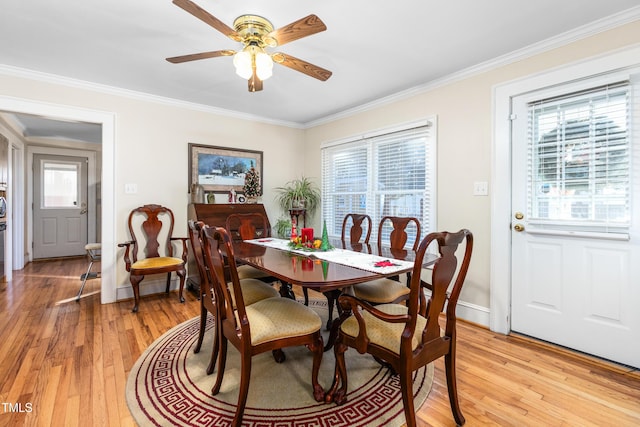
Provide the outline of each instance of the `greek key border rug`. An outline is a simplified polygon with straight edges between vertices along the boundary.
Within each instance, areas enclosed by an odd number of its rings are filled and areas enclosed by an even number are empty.
[[[340,427],[403,426],[405,422],[398,377],[391,375],[368,355],[361,355],[351,348],[346,352],[346,362],[349,375],[347,402],[342,406],[315,402],[312,395],[311,380],[312,354],[304,347],[285,348],[286,362],[279,364],[275,362],[270,352],[253,357],[247,404],[242,425],[258,427],[303,427],[323,426]],[[213,317],[209,315],[206,335],[200,353],[194,353],[199,327],[199,316],[171,329],[154,342],[141,356],[134,365],[127,380],[126,399],[130,410],[137,423],[142,426],[227,426],[231,424],[237,400],[240,369],[239,354],[232,345],[228,346],[227,366],[221,390],[218,395],[212,397],[211,392],[217,370],[211,375],[206,374],[212,346]],[[414,373],[414,396],[417,409],[427,400],[432,385],[434,368],[430,365]],[[319,379],[325,390],[330,387],[334,368],[333,351],[326,351],[323,356]],[[325,325],[327,316],[326,301],[313,300],[308,304],[322,316]]]

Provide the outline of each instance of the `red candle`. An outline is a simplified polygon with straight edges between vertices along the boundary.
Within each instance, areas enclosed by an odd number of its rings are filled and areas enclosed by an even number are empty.
[[[302,228],[301,232],[302,240],[303,243],[309,241],[313,241],[313,228]]]

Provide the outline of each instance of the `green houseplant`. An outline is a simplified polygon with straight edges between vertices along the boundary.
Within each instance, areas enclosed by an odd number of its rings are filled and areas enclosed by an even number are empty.
[[[277,201],[284,214],[288,214],[289,209],[305,209],[309,215],[313,215],[320,204],[320,191],[317,185],[307,177],[303,177],[287,182],[283,187],[276,187],[277,194]]]
[[[290,219],[280,218],[276,222],[274,229],[276,233],[277,237],[285,239],[290,237],[291,233],[292,224]]]

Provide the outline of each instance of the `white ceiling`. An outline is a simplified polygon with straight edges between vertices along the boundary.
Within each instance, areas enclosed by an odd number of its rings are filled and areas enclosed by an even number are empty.
[[[622,23],[640,18],[639,0],[461,0],[453,1],[419,0],[390,1],[360,0],[328,0],[315,2],[299,0],[193,0],[230,27],[237,16],[249,13],[267,17],[277,29],[313,12],[324,21],[328,30],[295,41],[276,49],[332,71],[332,77],[324,82],[276,64],[273,77],[265,81],[263,92],[247,92],[247,82],[236,75],[229,56],[172,65],[164,58],[211,50],[238,49],[240,45],[167,0],[0,0],[0,72],[19,73],[26,70],[198,104],[263,120],[301,127],[324,121],[385,98],[413,92],[447,77],[494,62],[499,58],[516,58],[525,51],[539,50]],[[37,120],[32,120],[26,132],[39,133]],[[59,132],[69,124],[57,127]]]

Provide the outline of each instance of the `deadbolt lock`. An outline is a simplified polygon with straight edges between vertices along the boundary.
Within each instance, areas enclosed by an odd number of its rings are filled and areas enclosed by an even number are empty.
[[[520,212],[516,212],[515,214],[515,218],[519,220],[522,220],[524,218],[524,214]]]

